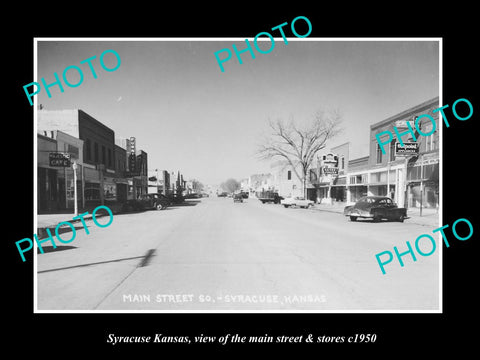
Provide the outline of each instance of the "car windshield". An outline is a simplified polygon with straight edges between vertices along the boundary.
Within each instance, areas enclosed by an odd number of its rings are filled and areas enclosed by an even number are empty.
[[[378,200],[377,199],[368,197],[363,197],[365,198],[362,198],[357,202],[362,203],[374,203]]]

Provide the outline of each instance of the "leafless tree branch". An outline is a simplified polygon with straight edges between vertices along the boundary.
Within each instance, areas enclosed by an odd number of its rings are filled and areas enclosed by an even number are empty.
[[[280,119],[273,121],[269,119],[269,125],[271,132],[265,138],[262,144],[258,146],[257,154],[260,158],[266,160],[278,157],[284,158],[291,165],[294,172],[300,181],[302,181],[304,188],[308,172],[317,153],[322,149],[326,147],[327,142],[339,134],[343,129],[340,127],[342,118],[338,111],[334,111],[328,115],[324,112],[320,111],[314,114],[313,121],[307,126],[300,127],[296,125],[292,118],[286,123]],[[296,170],[299,166],[301,170],[301,174]]]

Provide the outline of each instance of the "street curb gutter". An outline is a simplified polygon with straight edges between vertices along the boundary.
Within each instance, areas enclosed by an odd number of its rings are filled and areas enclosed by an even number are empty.
[[[59,223],[64,222],[68,222],[72,224],[78,223],[81,222],[81,219],[72,219],[68,220],[63,220],[59,221],[56,225],[48,225],[40,227],[37,227],[37,231],[36,234],[39,240],[48,237],[47,231],[45,230],[49,229],[51,234],[52,233],[54,232]],[[62,232],[71,232],[71,227],[67,226],[61,226]],[[88,214],[82,218],[86,221],[88,221],[92,220],[92,214]],[[99,218],[100,218],[110,214],[99,214],[94,217]]]
[[[428,224],[424,222],[420,222],[414,218],[410,217],[405,218],[409,221],[407,222],[410,223],[423,226],[431,226],[433,225],[432,224]],[[329,212],[343,215],[343,211],[340,211],[332,209],[322,209],[315,207],[310,210],[321,211]],[[437,226],[437,224],[435,224],[434,226]],[[439,221],[438,224],[440,223]]]

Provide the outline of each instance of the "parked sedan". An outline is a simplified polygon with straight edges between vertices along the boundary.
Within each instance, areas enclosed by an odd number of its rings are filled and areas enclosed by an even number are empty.
[[[355,221],[359,218],[368,218],[377,221],[383,219],[396,220],[402,222],[407,218],[407,212],[406,208],[400,208],[393,202],[391,198],[383,196],[366,196],[358,200],[354,205],[346,206],[344,209],[344,215],[349,216],[351,221]]]
[[[147,207],[152,208],[159,210],[162,210],[168,207],[171,203],[169,199],[164,195],[159,193],[151,193],[153,194],[143,195],[150,199],[150,201],[146,201],[146,202],[149,206]]]
[[[314,201],[306,199],[302,197],[292,197],[286,198],[280,201],[281,204],[286,208],[290,207],[291,206],[296,206],[300,207],[309,208],[314,205]]]

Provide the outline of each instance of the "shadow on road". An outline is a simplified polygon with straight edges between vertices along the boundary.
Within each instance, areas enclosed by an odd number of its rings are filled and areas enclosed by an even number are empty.
[[[83,264],[75,265],[66,267],[50,269],[41,271],[38,271],[38,273],[42,273],[70,269],[82,267],[84,267],[96,265],[123,261],[137,259],[143,259],[147,256],[143,255],[142,256],[138,256],[134,257],[124,258],[109,260],[98,262]],[[152,257],[149,253],[148,258]]]

